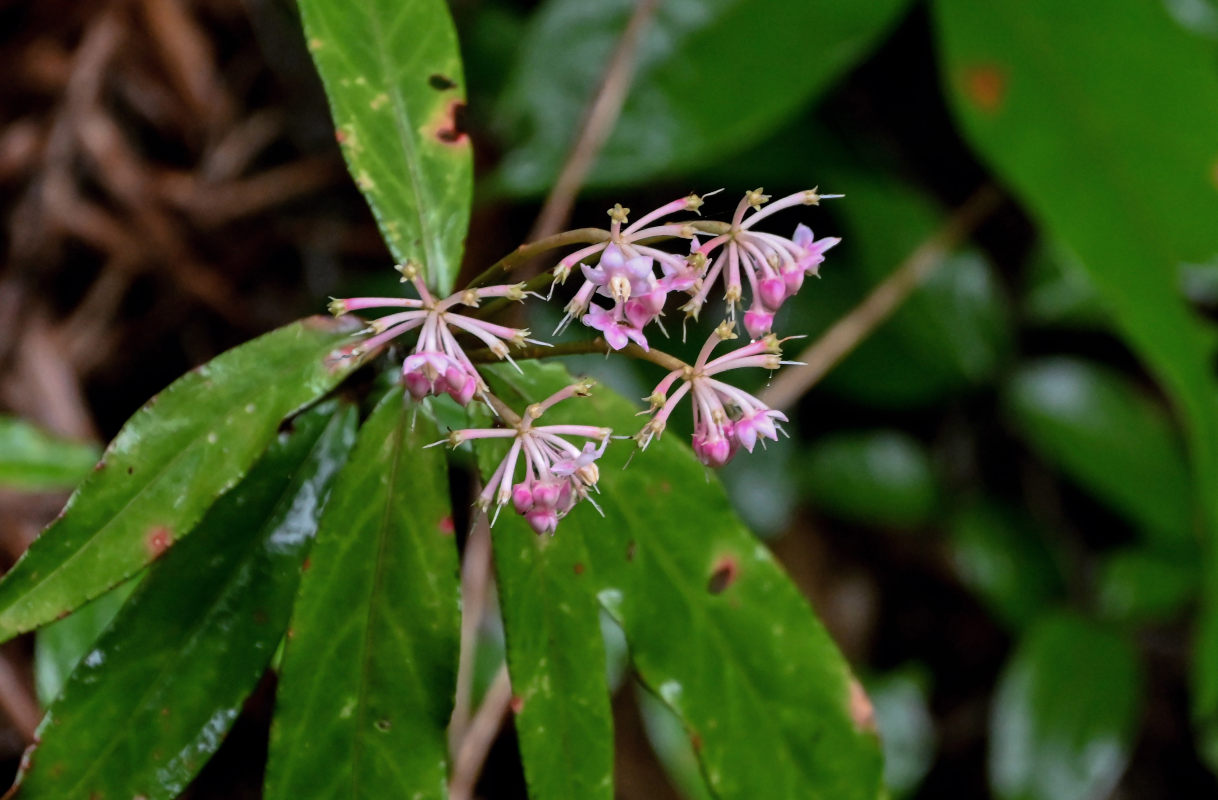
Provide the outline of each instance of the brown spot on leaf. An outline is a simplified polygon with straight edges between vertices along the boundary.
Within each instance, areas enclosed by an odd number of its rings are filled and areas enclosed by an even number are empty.
[[[307,556],[302,564],[302,572],[308,571],[311,565],[311,558]]]
[[[146,537],[145,542],[146,548],[152,559],[158,558],[172,545],[172,533],[167,527],[161,526],[156,526],[150,530]]]
[[[524,699],[518,695],[512,695],[509,706],[513,714],[520,714],[524,707]]]
[[[134,467],[133,466],[129,466],[126,471],[128,475],[133,475],[134,471]]]
[[[163,716],[168,716],[171,710],[167,707],[163,707],[159,713]]]
[[[851,676],[850,683],[850,689],[849,708],[851,717],[857,729],[870,733],[877,733],[874,709],[873,705],[858,680]]]
[[[457,83],[449,77],[439,73],[434,73],[428,79],[428,83],[434,90],[441,91],[452,89],[457,87]]]
[[[637,546],[635,541],[632,540],[628,542],[626,553],[626,559],[629,561],[633,561],[636,554]]]
[[[730,555],[724,555],[717,561],[708,579],[707,590],[713,594],[719,594],[726,590],[737,579],[739,572],[739,564],[737,559]]]
[[[696,732],[690,733],[690,743],[695,752],[701,752],[703,745],[703,740],[700,734]]]
[[[454,521],[451,515],[448,515],[440,519],[437,526],[440,532],[445,535],[452,535],[455,531]]]
[[[265,609],[258,609],[253,613],[252,618],[256,625],[264,625],[269,621],[269,617]]]
[[[964,68],[962,75],[962,82],[964,94],[980,111],[991,114],[1000,110],[1005,101],[1008,85],[1007,75],[1003,68],[994,64],[979,64]]]
[[[582,575],[586,569],[583,564],[578,562],[574,564],[574,573],[577,575]]]
[[[344,144],[347,140],[347,134],[340,128],[335,129],[335,139],[338,144]]]
[[[93,471],[100,471],[106,467],[106,461],[103,459],[97,462],[93,468]]]
[[[468,143],[468,138],[465,132],[464,120],[466,105],[460,101],[452,101],[443,107],[439,116],[430,127],[436,139],[444,144],[456,146]]]
[[[381,732],[388,732],[391,728],[390,720],[382,718],[374,722],[374,727]]]

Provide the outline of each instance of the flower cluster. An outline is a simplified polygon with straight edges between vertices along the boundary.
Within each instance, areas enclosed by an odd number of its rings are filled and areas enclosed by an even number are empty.
[[[554,533],[558,523],[579,500],[586,499],[599,480],[599,470],[595,462],[603,453],[611,435],[611,429],[587,425],[535,425],[536,420],[555,404],[570,397],[588,395],[592,385],[591,381],[584,381],[564,388],[542,401],[531,405],[509,425],[502,427],[454,430],[444,441],[455,447],[467,441],[481,439],[510,438],[512,442],[506,455],[485,485],[476,503],[485,510],[494,502],[497,511],[510,501],[537,534]],[[580,437],[588,440],[581,449],[569,441],[567,437]],[[516,476],[523,463],[523,480],[516,482]],[[500,408],[501,416],[505,416],[509,409]]]
[[[416,328],[420,330],[414,350],[402,363],[403,384],[415,399],[447,394],[463,406],[468,404],[477,392],[486,392],[486,387],[475,367],[458,342],[456,334],[464,332],[476,338],[497,358],[510,360],[507,342],[519,347],[528,342],[529,331],[490,323],[451,310],[458,306],[477,308],[484,298],[502,297],[518,301],[525,299],[525,289],[519,284],[468,289],[437,302],[420,277],[418,268],[413,263],[397,266],[404,282],[410,281],[420,298],[363,297],[331,300],[329,309],[336,316],[364,309],[398,307],[412,309],[376,319],[368,326],[373,336],[361,343],[360,350],[367,353]]]
[[[826,252],[840,241],[836,238],[816,239],[808,227],[799,223],[789,238],[757,229],[757,224],[779,211],[833,197],[808,189],[775,201],[758,189],[745,193],[729,222],[700,219],[704,199],[694,194],[666,204],[630,222],[628,208],[613,206],[608,230],[574,230],[521,248],[524,255],[572,243],[585,245],[560,260],[542,280],[550,284],[550,297],[577,269],[583,280],[565,307],[557,333],[576,320],[602,334],[582,352],[619,351],[657,363],[669,370],[650,395],[650,419],[633,438],[642,450],[663,433],[676,406],[689,395],[692,412],[694,454],[707,467],[722,467],[739,452],[778,438],[788,417],[759,398],[728,383],[726,373],[748,367],[772,371],[790,362],[781,360],[781,341],[773,332],[777,311],[802,288],[806,276],[817,275]],[[509,358],[509,346],[544,345],[529,337],[529,331],[485,321],[493,307],[471,314],[487,299],[522,301],[537,282],[472,287],[440,300],[433,297],[414,264],[399,266],[404,281],[413,284],[419,298],[364,297],[334,300],[330,309],[337,315],[374,308],[406,308],[371,322],[360,350],[372,351],[411,331],[418,331],[414,346],[402,365],[402,380],[414,400],[446,394],[464,407],[476,398],[490,406],[501,424],[495,427],[454,430],[444,441],[454,446],[479,439],[511,439],[510,446],[476,501],[480,509],[500,511],[509,502],[538,534],[553,533],[561,519],[596,490],[599,474],[597,463],[612,436],[609,427],[574,424],[535,424],[548,409],[566,398],[588,395],[591,381],[573,384],[518,414],[492,394],[478,371],[478,361]],[[685,320],[697,320],[717,287],[725,305],[725,320],[714,329],[692,365],[655,349],[645,330],[662,317],[672,295],[681,295]],[[735,339],[741,322],[751,341],[716,357],[711,356],[721,343]],[[508,272],[511,257],[488,269],[487,276]],[[670,217],[691,211],[700,216],[673,222]],[[660,248],[663,242],[678,242],[680,253]],[[748,305],[740,320],[737,309],[744,301],[747,287]],[[543,352],[534,347],[525,357],[540,357]],[[462,340],[482,349],[467,352]]]
[[[669,417],[680,400],[688,393],[691,397],[693,424],[692,448],[701,462],[709,467],[720,467],[730,461],[741,447],[751,453],[760,439],[777,440],[781,427],[778,423],[788,421],[781,411],[770,408],[758,398],[715,377],[734,369],[757,367],[773,371],[788,363],[781,360],[780,340],[772,333],[715,359],[707,360],[720,342],[736,338],[731,325],[725,322],[715,330],[702,348],[694,364],[672,370],[655,388],[649,398],[653,416],[635,438],[643,449],[664,431]],[[682,384],[670,397],[668,393],[679,379]]]

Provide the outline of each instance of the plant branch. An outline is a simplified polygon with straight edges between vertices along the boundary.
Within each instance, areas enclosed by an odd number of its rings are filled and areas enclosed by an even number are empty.
[[[689,366],[683,361],[667,353],[655,349],[645,350],[632,342],[618,351],[611,348],[603,337],[598,336],[593,339],[561,343],[550,346],[538,345],[524,347],[514,350],[511,356],[517,360],[529,360],[572,355],[605,354],[617,353],[629,357],[654,363],[668,370],[683,369]],[[486,348],[467,352],[468,357],[476,364],[497,362],[501,360]]]
[[[489,524],[486,515],[480,513],[473,516],[462,562],[462,618],[458,670],[454,707],[449,730],[450,753],[454,760],[470,724],[471,718],[478,631],[484,619],[491,580],[491,541]]]
[[[544,238],[558,231],[568,218],[578,193],[617,121],[632,80],[637,51],[644,32],[661,0],[638,0],[606,68],[602,81],[592,102],[582,120],[579,132],[570,152],[528,238],[532,240]]]
[[[889,317],[942,262],[947,254],[958,245],[987,217],[998,207],[1002,196],[993,185],[988,184],[975,191],[939,229],[926,239],[858,305],[797,356],[803,364],[780,372],[758,398],[773,408],[783,410],[791,408],[797,400]]]
[[[577,244],[592,244],[608,240],[611,233],[607,230],[589,227],[565,231],[521,245],[515,250],[497,261],[472,280],[466,288],[474,288],[499,279],[537,255],[552,249]]]
[[[510,707],[512,691],[506,663],[500,668],[487,691],[482,703],[470,723],[454,758],[453,776],[450,782],[450,800],[472,800],[474,789],[486,758]]]

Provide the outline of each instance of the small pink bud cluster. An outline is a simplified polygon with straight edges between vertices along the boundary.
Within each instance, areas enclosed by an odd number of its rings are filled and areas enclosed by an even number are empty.
[[[455,430],[445,440],[454,447],[469,440],[503,438],[513,439],[509,450],[492,475],[478,499],[478,504],[485,509],[494,503],[498,510],[509,502],[537,534],[553,534],[560,520],[581,500],[588,498],[600,477],[596,461],[603,453],[611,435],[611,429],[593,426],[560,424],[539,426],[533,423],[556,403],[573,396],[587,396],[592,383],[585,381],[565,388],[538,403],[529,406],[515,424],[509,427]],[[581,449],[569,441],[568,436],[588,439]],[[517,482],[518,468],[523,463],[523,478]]]
[[[630,210],[617,205],[609,211],[612,223],[605,240],[576,251],[560,261],[552,272],[555,285],[566,280],[578,263],[585,280],[565,309],[566,315],[558,330],[577,318],[603,334],[610,347],[619,351],[631,341],[646,350],[648,346],[644,328],[661,317],[669,292],[688,292],[691,298],[680,308],[696,320],[712,289],[721,281],[730,319],[736,320],[736,307],[742,298],[744,281],[749,285],[752,301],[742,320],[750,336],[756,338],[772,331],[774,317],[785,301],[799,291],[806,275],[816,275],[827,251],[841,240],[836,238],[815,239],[810,228],[798,224],[791,239],[754,229],[755,225],[775,212],[798,205],[816,205],[823,199],[841,195],[821,195],[815,189],[795,193],[762,208],[771,199],[759,189],[745,193],[729,225],[702,245],[697,237],[698,227],[692,223],[650,224],[681,211],[698,211],[704,200],[694,195],[665,204],[624,228]],[[682,238],[690,240],[689,255],[677,255],[646,244],[659,238]],[[606,308],[591,302],[596,295],[612,299],[613,306]],[[599,263],[593,268],[583,261],[599,255]]]
[[[519,347],[528,340],[529,331],[495,324],[454,312],[453,308],[460,305],[476,308],[483,299],[495,297],[522,300],[525,295],[522,285],[503,285],[464,290],[442,300],[436,300],[421,279],[417,267],[409,263],[398,267],[404,281],[412,282],[420,298],[365,297],[333,300],[329,308],[336,316],[363,309],[397,307],[411,309],[374,320],[369,326],[373,335],[360,344],[360,351],[371,351],[412,330],[420,329],[413,353],[403,361],[402,373],[405,386],[415,400],[447,394],[463,406],[485,387],[477,371],[456,338],[460,333],[469,334],[487,347],[496,357],[509,359],[507,342]]]
[[[749,367],[757,367],[773,370],[788,362],[781,361],[780,341],[772,333],[712,360],[708,360],[711,353],[720,342],[734,337],[730,325],[725,323],[713,332],[692,366],[671,371],[654,389],[650,398],[654,415],[635,438],[643,449],[665,429],[669,416],[686,393],[691,396],[694,427],[691,446],[701,462],[710,467],[720,467],[729,462],[742,447],[751,453],[760,440],[777,440],[782,429],[778,423],[788,421],[783,413],[767,406],[758,398],[715,377],[730,370]],[[668,393],[679,379],[682,383],[669,397]]]

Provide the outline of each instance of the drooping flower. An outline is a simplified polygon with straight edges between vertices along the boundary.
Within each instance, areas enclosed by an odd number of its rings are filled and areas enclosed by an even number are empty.
[[[691,298],[681,309],[696,319],[714,286],[722,276],[729,317],[734,321],[736,306],[743,298],[743,284],[746,280],[751,291],[752,303],[745,317],[745,325],[751,337],[758,338],[771,330],[774,315],[785,301],[799,290],[806,275],[815,275],[826,251],[838,243],[838,237],[815,240],[810,229],[800,223],[791,239],[752,229],[755,224],[778,211],[798,205],[817,205],[823,199],[841,195],[822,195],[815,189],[795,193],[763,207],[770,199],[760,188],[746,193],[737,208],[728,231],[712,238],[695,251],[709,262],[704,276]],[[746,218],[746,214],[751,207],[754,213]]]
[[[630,211],[618,204],[608,211],[612,223],[606,239],[574,252],[563,258],[553,270],[554,285],[564,282],[578,264],[585,280],[565,308],[565,315],[557,330],[561,331],[574,319],[579,319],[590,312],[592,297],[597,294],[611,299],[614,304],[610,311],[619,326],[625,322],[641,335],[643,327],[659,315],[669,290],[687,290],[696,282],[698,275],[692,274],[687,258],[664,251],[643,242],[668,236],[694,239],[695,230],[687,224],[648,225],[669,215],[683,211],[697,211],[704,201],[695,194],[660,206],[624,228]],[[597,266],[590,266],[586,261],[599,254]],[[662,277],[655,275],[655,264],[659,264]],[[615,337],[624,343],[625,338]]]
[[[692,442],[694,452],[702,463],[711,467],[719,467],[731,460],[741,447],[751,453],[760,439],[776,440],[782,430],[779,423],[788,421],[784,413],[769,407],[758,398],[716,377],[729,370],[752,367],[774,370],[787,363],[781,360],[780,340],[771,333],[710,361],[710,354],[721,341],[735,338],[731,323],[724,322],[712,333],[692,365],[673,370],[657,385],[649,398],[653,416],[635,438],[644,450],[654,438],[662,434],[673,410],[687,393],[691,396],[694,428]],[[682,384],[669,396],[669,392],[678,380]]]
[[[453,311],[456,306],[477,307],[483,299],[497,297],[523,301],[525,294],[522,284],[491,286],[465,290],[442,300],[436,300],[421,279],[417,267],[411,264],[396,267],[418,292],[419,298],[362,297],[332,300],[329,307],[335,316],[371,308],[405,308],[409,310],[384,316],[371,322],[369,328],[373,335],[359,345],[358,350],[366,353],[412,330],[420,329],[413,353],[404,360],[402,371],[405,386],[415,400],[447,393],[461,405],[467,405],[475,394],[487,388],[456,338],[459,333],[467,333],[480,340],[497,358],[510,360],[508,342],[518,347],[529,341],[529,331],[490,323]]]
[[[507,427],[455,430],[445,441],[454,447],[466,441],[495,438],[511,438],[512,442],[506,455],[491,476],[476,502],[484,511],[493,503],[497,511],[510,501],[537,534],[553,534],[559,521],[581,500],[588,498],[600,477],[596,461],[603,453],[611,435],[611,429],[597,426],[561,424],[539,426],[534,423],[551,407],[562,400],[576,396],[588,396],[592,381],[584,381],[565,388],[538,403],[530,405],[520,417]],[[569,436],[587,439],[582,448],[569,441]],[[516,476],[523,462],[523,479],[517,482]]]

